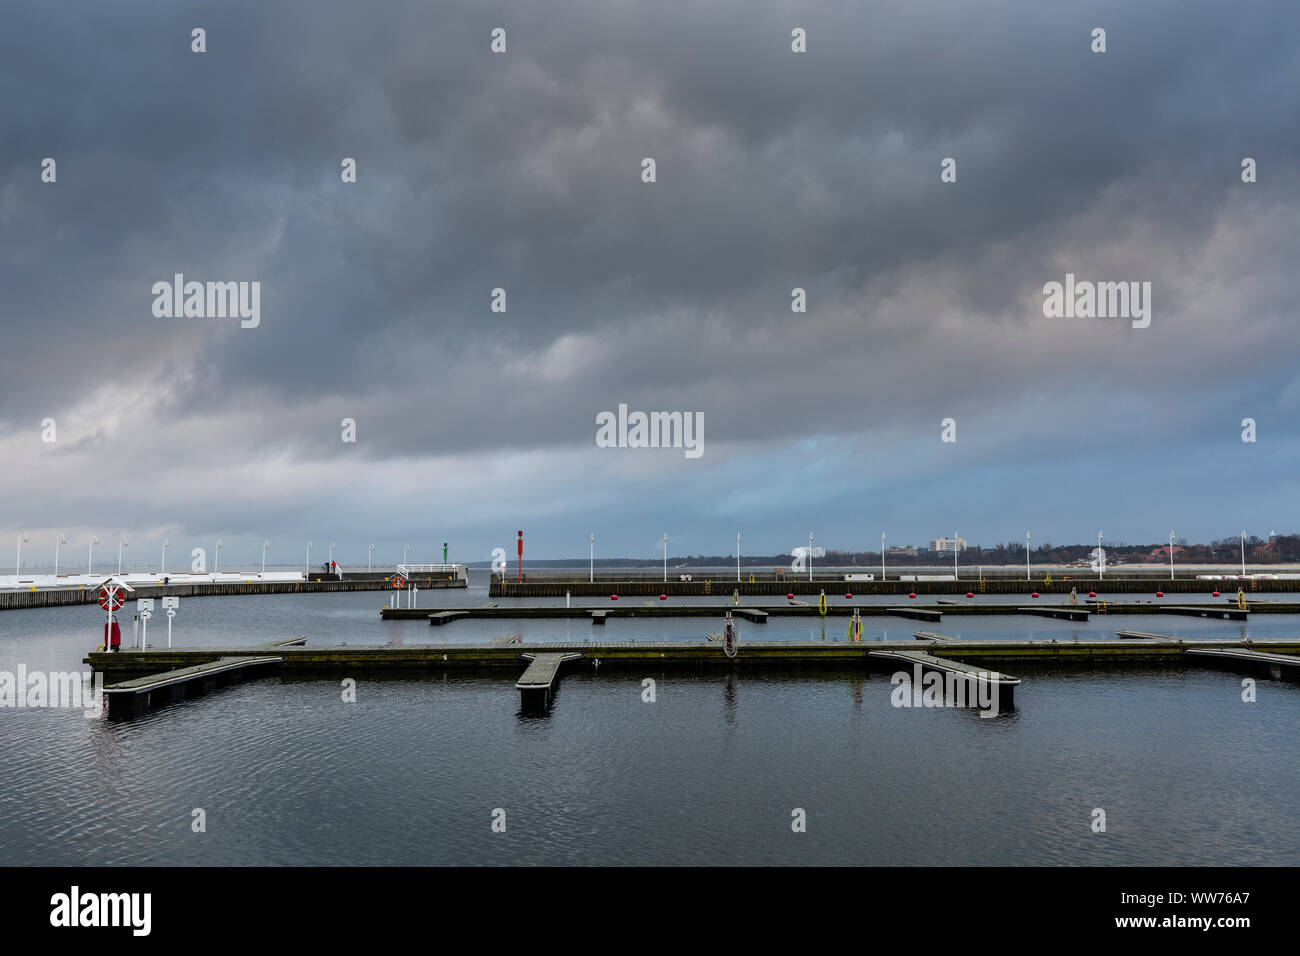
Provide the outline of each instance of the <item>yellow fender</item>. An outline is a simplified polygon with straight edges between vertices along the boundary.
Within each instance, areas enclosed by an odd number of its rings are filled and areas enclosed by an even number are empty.
[[[827,612],[827,604],[824,590],[820,594],[818,607],[820,616],[826,616]]]

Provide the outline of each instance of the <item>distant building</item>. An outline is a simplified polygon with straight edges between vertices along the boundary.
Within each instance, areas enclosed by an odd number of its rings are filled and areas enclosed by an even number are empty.
[[[941,554],[946,552],[950,553],[954,551],[961,552],[967,548],[967,544],[966,540],[959,537],[949,538],[945,537],[930,540],[930,549]]]
[[[886,555],[905,556],[915,557],[918,553],[917,546],[889,546],[886,551]]]

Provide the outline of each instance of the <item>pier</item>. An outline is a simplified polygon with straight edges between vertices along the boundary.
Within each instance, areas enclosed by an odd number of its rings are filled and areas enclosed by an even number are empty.
[[[520,693],[522,707],[539,707],[544,708],[550,704],[553,698],[555,685],[558,680],[561,666],[567,662],[581,659],[585,655],[577,652],[561,652],[557,653],[522,653],[520,657],[530,662],[527,668],[515,684]]]
[[[1086,622],[1091,612],[1086,608],[1072,607],[1057,607],[1047,606],[1033,607],[1016,607],[1016,613],[1080,622]]]
[[[447,608],[382,608],[379,613],[384,620],[426,620],[435,625],[466,618],[561,619],[608,620],[616,618],[660,618],[719,617],[729,609],[735,616],[758,622],[775,618],[822,617],[816,604],[769,604],[760,606],[736,607],[729,604],[705,605],[677,605],[660,603],[652,606],[616,605],[612,601],[608,607],[526,605]],[[1075,621],[1088,621],[1088,614],[1103,613],[1111,615],[1154,614],[1164,612],[1179,613],[1219,620],[1247,620],[1246,614],[1300,614],[1300,604],[1281,603],[1252,605],[1249,612],[1219,604],[1209,604],[1173,610],[1168,606],[1152,603],[1107,603],[1104,609],[1080,606],[1023,606],[1007,603],[971,603],[955,606],[919,605],[903,607],[874,604],[828,604],[825,616],[848,618],[856,611],[863,617],[899,617],[937,623],[947,616],[1010,616],[1026,614]]]
[[[1158,608],[1163,613],[1227,620],[1244,621],[1248,619],[1249,611],[1245,609],[1234,607],[1227,607],[1169,606],[1163,605]]]
[[[1021,683],[1020,679],[994,671],[979,668],[957,660],[943,658],[927,652],[887,650],[870,652],[869,656],[876,659],[915,665],[926,671],[939,673],[945,677],[950,677],[963,684],[970,684],[977,695],[996,700],[999,711],[1014,708],[1014,689]]]
[[[135,716],[143,713],[158,702],[175,703],[195,694],[208,692],[216,687],[220,678],[228,678],[236,672],[281,663],[283,658],[266,656],[228,656],[209,662],[180,668],[153,675],[135,678],[104,687],[110,717],[128,714]]]
[[[1100,578],[1083,568],[1081,574],[1026,581],[1024,577],[993,576],[957,581],[904,581],[900,580],[844,581],[844,571],[834,573],[818,572],[814,577],[745,570],[743,581],[693,572],[690,580],[662,580],[656,575],[598,573],[596,580],[551,572],[529,572],[522,582],[493,573],[489,586],[490,597],[606,597],[617,592],[621,597],[728,596],[737,591],[742,596],[810,596],[815,600],[823,590],[828,594],[848,591],[865,596],[918,594],[963,596],[967,593],[1009,595],[1047,594],[1068,596],[1073,590],[1081,596],[1090,591],[1109,594],[1198,594],[1208,597],[1212,591],[1241,586],[1249,593],[1260,591],[1286,593],[1300,592],[1300,579],[1207,580],[1190,577],[1174,579],[1137,575]]]
[[[1262,652],[1245,648],[1187,648],[1184,653],[1195,658],[1210,659],[1217,663],[1222,663],[1253,671],[1263,670],[1276,679],[1300,680],[1300,657],[1268,652]]]
[[[1176,639],[969,641],[917,631],[915,637],[931,641],[922,653],[913,641],[872,642],[828,641],[740,641],[737,656],[728,658],[717,640],[525,641],[516,635],[463,644],[311,646],[303,639],[239,648],[161,648],[88,654],[84,662],[114,681],[110,700],[116,695],[147,695],[144,706],[176,684],[202,689],[204,680],[240,670],[271,671],[286,675],[329,678],[373,672],[444,672],[450,670],[502,671],[530,662],[515,686],[534,703],[541,696],[549,703],[561,665],[585,659],[605,671],[659,672],[670,669],[729,671],[737,669],[800,669],[820,667],[879,669],[888,662],[905,661],[954,674],[995,673],[1010,683],[998,685],[998,691],[1013,694],[1020,681],[995,670],[994,665],[1073,667],[1152,665],[1267,667],[1270,673],[1300,674],[1300,640]]]
[[[391,579],[380,574],[346,574],[341,578],[319,571],[306,580],[288,581],[260,581],[255,573],[236,580],[225,580],[212,583],[192,583],[130,582],[137,592],[136,597],[213,597],[305,593],[329,593],[392,590]],[[99,586],[26,587],[21,590],[0,591],[0,611],[98,603]],[[465,576],[428,575],[412,578],[408,583],[421,590],[468,587]]]

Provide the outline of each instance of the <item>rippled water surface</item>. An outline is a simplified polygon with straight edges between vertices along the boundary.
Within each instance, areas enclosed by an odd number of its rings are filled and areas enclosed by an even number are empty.
[[[542,717],[520,714],[513,672],[383,679],[360,676],[355,705],[341,701],[340,681],[257,678],[126,722],[84,717],[79,711],[0,709],[0,864],[318,864],[787,863],[906,864],[1294,864],[1300,850],[1300,688],[1260,679],[1256,704],[1241,702],[1241,675],[1207,669],[1167,667],[1136,671],[1025,671],[1014,713],[984,720],[971,710],[894,708],[888,676],[842,671],[703,673],[612,671],[579,664],[564,677],[552,711]],[[299,635],[320,643],[458,642],[517,632],[532,640],[590,639],[593,627],[584,621],[463,621],[441,628],[377,618],[387,593],[183,599],[175,631],[177,645],[236,646]],[[1119,627],[1195,636],[1294,637],[1300,624],[1291,616],[1260,616],[1245,624],[1150,616],[1097,617],[1086,624],[1010,617],[950,617],[940,624],[866,618],[867,640],[931,629],[966,638],[1101,639]],[[102,632],[101,619],[86,606],[0,613],[0,669],[74,670]],[[600,639],[695,637],[719,627],[710,619],[610,620]],[[783,621],[740,627],[747,639],[843,640],[842,619]],[[487,593],[479,589],[420,594],[424,606],[483,603]],[[166,643],[165,619],[154,615],[149,643]],[[807,811],[807,833],[791,832],[793,809]],[[1092,809],[1106,811],[1107,833],[1091,832]],[[193,809],[206,810],[207,833],[191,832]],[[506,810],[507,832],[491,832],[493,809]],[[657,680],[655,703],[641,700],[644,677]]]

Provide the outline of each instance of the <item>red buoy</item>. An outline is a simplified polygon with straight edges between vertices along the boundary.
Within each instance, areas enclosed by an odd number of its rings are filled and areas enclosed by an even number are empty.
[[[967,598],[973,598],[974,596],[973,592],[967,592],[966,595]]]
[[[850,599],[850,601],[853,597],[852,593],[847,593],[843,596],[847,599]]]
[[[610,597],[611,600],[616,601],[618,600],[618,595],[614,594]]]
[[[912,599],[915,599],[917,595],[916,594],[915,592],[911,592],[908,596]]]
[[[1094,591],[1090,591],[1088,597],[1093,598],[1097,597],[1097,593]]]
[[[1216,590],[1216,591],[1212,592],[1212,596],[1215,597],[1219,597],[1221,596],[1220,592]]]
[[[793,593],[787,593],[786,597],[788,598],[786,599],[792,600],[794,597]]]
[[[666,600],[667,598],[666,594],[661,594],[659,597],[660,600]]]
[[[1157,598],[1161,598],[1164,596],[1164,592],[1160,591],[1156,591],[1156,596]]]
[[[1035,598],[1035,599],[1039,597],[1039,593],[1037,592],[1033,592],[1030,597]]]

